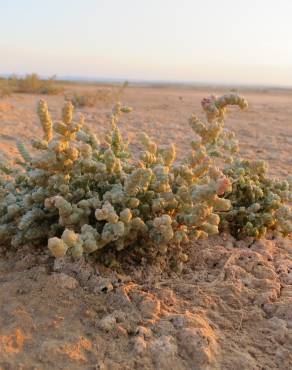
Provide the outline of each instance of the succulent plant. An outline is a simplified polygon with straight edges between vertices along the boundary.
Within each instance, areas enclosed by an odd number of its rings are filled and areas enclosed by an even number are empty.
[[[219,166],[232,185],[224,194],[224,199],[230,201],[232,206],[228,209],[219,211],[221,220],[220,229],[228,231],[238,238],[249,236],[257,238],[265,236],[268,231],[275,231],[288,236],[292,231],[292,209],[288,205],[292,200],[292,182],[290,178],[283,181],[268,177],[268,165],[263,161],[258,160],[250,161],[240,158],[238,144],[234,134],[224,128],[224,119],[228,105],[236,105],[243,109],[248,107],[247,100],[235,94],[228,94],[220,97],[212,96],[202,100],[202,106],[207,115],[208,123],[204,123],[193,116],[190,121],[191,125],[200,138],[193,145],[213,158],[213,163],[219,163]]]
[[[291,199],[291,181],[281,182],[269,179],[262,163],[245,161],[238,157],[238,144],[234,134],[224,129],[224,116],[227,105],[238,105],[241,109],[247,106],[246,100],[236,95],[230,94],[219,98],[213,97],[203,100],[203,108],[207,114],[208,122],[204,123],[194,115],[188,120],[196,136],[191,143],[191,153],[180,161],[176,160],[175,146],[160,147],[144,133],[141,138],[143,149],[138,158],[132,155],[120,132],[118,122],[120,117],[130,112],[131,108],[123,106],[119,103],[114,106],[109,118],[109,130],[102,142],[86,126],[81,115],[77,121],[73,120],[73,105],[67,101],[62,111],[62,120],[53,123],[45,101],[41,100],[37,109],[43,131],[43,138],[32,142],[33,152],[29,152],[21,142],[17,144],[22,159],[11,167],[6,163],[0,163],[0,168],[3,174],[0,180],[0,243],[9,242],[15,248],[23,244],[40,245],[47,243],[50,251],[57,259],[71,254],[74,258],[89,254],[102,255],[108,250],[117,253],[128,248],[135,253],[154,256],[167,254],[174,256],[171,263],[177,270],[187,259],[183,246],[190,239],[202,238],[218,233],[219,227],[230,230],[233,235],[250,235],[259,237],[269,228],[276,228],[285,234],[291,233],[291,211],[285,203]]]
[[[239,158],[231,165],[225,168],[224,173],[232,180],[232,190],[226,193],[225,197],[231,201],[232,207],[229,211],[221,213],[221,228],[229,230],[232,234],[238,238],[248,236],[259,238],[265,236],[268,231],[275,231],[288,236],[292,231],[292,210],[288,205],[292,200],[292,192],[291,186],[288,181],[269,178],[267,174],[267,164],[261,160],[253,161],[244,160]]]
[[[22,158],[12,169],[6,164],[0,164],[4,176],[1,182],[0,199],[0,213],[1,219],[0,234],[1,242],[10,242],[15,247],[25,244],[36,245],[48,241],[48,246],[54,257],[62,257],[66,254],[70,254],[74,257],[92,253],[100,254],[108,247],[118,252],[130,246],[144,253],[164,254],[170,247],[182,251],[181,244],[186,243],[189,237],[199,238],[218,232],[219,217],[214,213],[217,209],[227,209],[230,205],[230,201],[219,198],[230,185],[225,175],[211,166],[208,156],[202,155],[194,149],[191,158],[187,158],[183,163],[175,163],[175,145],[159,148],[145,133],[141,139],[144,149],[137,160],[133,159],[123,139],[118,126],[119,117],[132,111],[118,103],[114,107],[109,119],[109,130],[102,145],[95,135],[85,126],[83,116],[77,121],[73,121],[73,105],[67,101],[62,111],[62,120],[53,123],[45,101],[41,100],[37,109],[43,131],[43,138],[32,142],[34,153],[30,154],[21,142],[17,145]],[[178,258],[186,259],[185,254],[180,252]]]

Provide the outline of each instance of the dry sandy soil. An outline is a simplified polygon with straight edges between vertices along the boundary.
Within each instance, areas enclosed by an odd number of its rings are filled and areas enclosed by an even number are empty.
[[[24,248],[16,253],[3,246],[0,250],[0,369],[95,369],[106,370],[125,369],[260,370],[292,368],[292,242],[289,238],[257,241],[237,241],[228,235],[222,235],[215,238],[190,244],[187,248],[190,257],[180,277],[169,271],[162,271],[156,266],[127,266],[124,272],[113,272],[100,265],[91,265],[83,261],[53,261],[44,246],[37,250]],[[285,177],[292,170],[292,92],[267,91],[263,92],[243,92],[251,104],[247,112],[231,111],[226,125],[235,131],[241,143],[241,153],[248,158],[260,158],[269,161],[272,176]],[[175,142],[179,156],[188,149],[191,132],[187,124],[187,117],[194,111],[201,115],[200,99],[213,92],[209,89],[129,87],[123,97],[123,102],[135,108],[133,114],[120,125],[122,132],[130,138],[134,149],[139,147],[138,137],[140,132],[144,131],[161,143]],[[39,96],[17,95],[0,100],[0,154],[10,159],[16,156],[15,142],[18,138],[29,144],[30,139],[41,134],[35,110]],[[102,107],[81,109],[89,125],[97,132],[102,134],[106,128],[104,121],[108,108]],[[64,96],[47,97],[53,117],[59,118]]]

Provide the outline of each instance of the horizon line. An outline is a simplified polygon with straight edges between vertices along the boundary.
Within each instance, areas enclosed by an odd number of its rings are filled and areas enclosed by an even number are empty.
[[[206,82],[208,81],[201,82],[193,80],[165,79],[142,79],[138,78],[116,77],[104,77],[76,75],[48,74],[40,74],[36,72],[26,73],[16,73],[0,73],[0,78],[8,78],[14,75],[18,77],[24,77],[35,73],[42,79],[47,79],[51,77],[55,77],[56,81],[61,81],[91,83],[103,83],[107,84],[114,83],[120,83],[127,82],[130,84],[144,84],[151,85],[149,84],[157,85],[161,84],[168,85],[172,85],[194,87],[214,87],[212,88],[220,87],[262,89],[277,89],[290,90],[292,89],[292,85],[272,84],[260,84],[254,83],[254,84],[234,82],[226,82],[218,81]]]

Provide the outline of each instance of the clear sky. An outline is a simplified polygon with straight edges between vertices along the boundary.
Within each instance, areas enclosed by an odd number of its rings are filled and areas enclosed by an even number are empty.
[[[27,73],[36,72],[42,75],[66,75],[92,77],[148,80],[162,80],[257,84],[292,86],[292,0],[111,0],[0,0],[0,73]]]

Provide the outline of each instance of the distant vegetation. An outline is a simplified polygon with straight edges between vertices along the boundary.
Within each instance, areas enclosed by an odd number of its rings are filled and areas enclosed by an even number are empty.
[[[111,95],[111,89],[107,89],[103,88],[105,89],[98,89],[97,91],[93,92],[88,91],[84,92],[74,92],[66,96],[66,100],[71,101],[74,106],[75,107],[79,108],[88,107],[92,107],[96,106],[98,102],[104,103],[108,103],[112,100]]]
[[[10,96],[13,93],[23,93],[36,94],[55,95],[62,92],[63,88],[56,82],[56,78],[57,77],[53,76],[47,79],[41,79],[37,74],[33,73],[34,74],[29,74],[22,78],[15,75],[13,75],[7,78],[0,78],[0,97]]]
[[[11,95],[12,91],[12,90],[7,79],[1,78],[0,79],[0,98],[6,97]]]
[[[0,78],[0,98],[8,97],[15,93],[50,95],[56,95],[64,92],[64,86],[70,83],[72,81],[57,81],[55,75],[47,79],[41,79],[37,74],[33,73],[34,74],[29,74],[24,77],[19,77],[16,75],[12,75],[7,78]],[[120,100],[126,88],[127,88],[129,84],[126,80],[122,85],[113,85],[106,87],[101,87],[94,91],[90,90],[86,91],[74,91],[68,92],[65,97],[66,101],[71,101],[74,106],[78,108],[89,107],[94,107],[100,103],[104,105],[111,105]]]
[[[126,80],[121,86],[113,86],[105,88],[100,88],[96,91],[92,92],[91,91],[81,92],[74,92],[66,96],[66,100],[71,101],[74,107],[80,108],[87,107],[95,107],[98,103],[107,104],[112,104],[120,100],[126,88],[127,88],[129,84]]]

